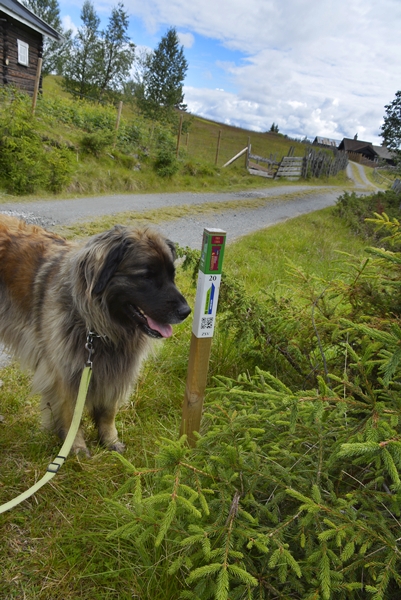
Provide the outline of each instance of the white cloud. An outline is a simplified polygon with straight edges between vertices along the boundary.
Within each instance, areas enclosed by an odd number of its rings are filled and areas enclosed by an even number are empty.
[[[169,26],[177,27],[182,45],[195,51],[198,46],[196,35],[219,43],[225,48],[239,53],[231,61],[227,52],[221,57],[216,53],[202,69],[192,70],[191,86],[185,87],[185,100],[191,112],[261,131],[269,129],[273,120],[286,134],[300,137],[322,135],[337,138],[358,136],[380,144],[379,129],[384,113],[384,106],[392,101],[401,81],[401,31],[401,0],[320,0],[316,3],[309,0],[264,0],[247,4],[240,0],[193,0],[189,3],[185,0],[124,0],[124,6],[134,19],[141,19],[152,35]],[[224,93],[205,88],[205,73],[209,73],[211,88],[224,87],[232,91]],[[114,0],[102,0],[102,8],[114,6]],[[200,87],[193,85],[197,75],[203,75]],[[222,69],[223,80],[219,82],[216,68]]]
[[[62,26],[64,30],[72,30],[73,35],[77,34],[78,29],[77,27],[69,15],[65,15],[67,16],[62,17],[61,22],[62,22]]]
[[[195,41],[194,35],[190,33],[187,33],[177,32],[177,36],[179,40],[180,44],[184,46],[184,48],[191,48],[193,45]]]

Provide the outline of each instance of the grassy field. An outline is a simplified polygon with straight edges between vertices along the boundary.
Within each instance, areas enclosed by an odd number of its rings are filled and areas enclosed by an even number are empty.
[[[106,537],[115,522],[110,501],[124,484],[127,477],[118,458],[96,446],[94,428],[85,420],[86,432],[93,458],[71,457],[53,481],[32,498],[10,512],[0,516],[0,562],[2,569],[0,585],[0,599],[56,600],[131,599],[154,600],[146,591],[153,576],[152,564],[129,565],[130,546]],[[365,244],[351,234],[329,208],[267,229],[228,246],[224,270],[239,277],[253,294],[269,294],[280,288],[296,295],[296,286],[289,264],[301,266],[303,273],[330,276],[334,275],[339,250],[361,254]],[[160,437],[176,439],[178,435],[185,382],[191,322],[175,327],[175,336],[161,344],[156,344],[155,354],[147,361],[130,401],[119,413],[117,425],[128,448],[125,456],[137,466],[150,465]],[[0,426],[1,479],[0,484],[0,503],[8,500],[28,487],[44,473],[48,464],[58,451],[59,443],[57,438],[39,428],[38,398],[29,395],[30,376],[20,372],[17,365],[12,365],[0,371],[1,385],[0,392],[3,421]],[[212,376],[233,368],[232,361],[238,361],[238,356],[227,354],[222,333],[217,330],[211,358],[210,383],[212,387]],[[193,304],[194,289],[188,273],[178,270],[178,285]],[[173,583],[160,589],[160,599],[176,600]]]
[[[241,150],[248,145],[249,136],[253,153],[267,157],[271,154],[277,154],[278,161],[282,156],[286,156],[291,145],[295,148],[295,156],[304,156],[305,145],[299,142],[288,139],[285,135],[266,132],[259,133],[215,122],[185,113],[183,129],[188,125],[188,135],[184,132],[181,138],[181,149],[185,155],[193,159],[215,164],[217,144],[219,132],[221,132],[221,141],[219,155],[218,166],[221,166]],[[47,76],[43,82],[43,91],[44,97],[57,95],[67,99],[70,95],[63,90],[60,84],[60,77],[54,76]],[[128,120],[137,118],[137,114],[134,107],[128,103],[124,103],[123,107],[122,116]],[[244,159],[240,159],[239,163],[244,164]]]
[[[69,182],[56,194],[63,198],[100,194],[163,191],[196,191],[242,189],[281,185],[281,182],[249,175],[246,170],[244,156],[226,168],[221,167],[248,144],[249,137],[253,152],[262,156],[275,155],[278,161],[294,147],[295,156],[304,156],[305,144],[291,140],[282,134],[258,133],[210,121],[188,114],[184,115],[184,133],[182,133],[176,173],[171,177],[160,177],[153,167],[160,133],[171,135],[171,143],[176,146],[178,123],[172,128],[144,120],[132,104],[125,103],[123,107],[120,130],[135,132],[138,138],[135,143],[122,140],[116,146],[111,142],[96,153],[87,151],[88,143],[98,139],[98,133],[108,130],[113,136],[117,117],[117,106],[110,105],[102,106],[88,102],[73,101],[63,90],[57,77],[49,76],[44,79],[43,93],[38,102],[34,127],[47,147],[67,148],[72,164],[72,174]],[[28,201],[32,199],[53,197],[55,193],[42,188],[30,193],[22,191],[18,198]],[[347,185],[345,174],[341,172],[336,178],[309,180],[309,184],[335,184]],[[0,203],[12,200],[14,192],[4,183],[0,187]],[[217,142],[220,131],[221,135],[219,158],[215,166]],[[7,114],[7,104],[0,104],[0,127],[2,114]]]

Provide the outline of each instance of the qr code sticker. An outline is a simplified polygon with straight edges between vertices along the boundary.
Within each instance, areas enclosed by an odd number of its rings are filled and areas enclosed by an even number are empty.
[[[213,327],[213,317],[203,317],[201,320],[201,330],[210,329],[214,328]]]

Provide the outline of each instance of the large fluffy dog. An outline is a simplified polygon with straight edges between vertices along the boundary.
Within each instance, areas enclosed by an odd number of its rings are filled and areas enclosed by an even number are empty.
[[[89,239],[86,243],[76,244],[43,229],[0,214],[0,339],[18,356],[22,364],[34,370],[33,389],[42,395],[41,408],[44,424],[53,428],[64,438],[70,426],[82,371],[88,358],[87,341],[88,332],[93,332],[93,372],[86,405],[97,427],[100,443],[121,452],[124,445],[119,441],[114,421],[118,407],[128,395],[152,338],[169,337],[172,332],[171,324],[181,323],[191,310],[174,283],[174,267],[175,249],[173,243],[150,229],[135,229],[119,226]],[[81,430],[75,440],[73,450],[88,452]]]

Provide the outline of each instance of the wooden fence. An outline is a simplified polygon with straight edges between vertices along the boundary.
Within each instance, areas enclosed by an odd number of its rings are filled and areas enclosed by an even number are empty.
[[[251,146],[249,145],[247,149],[247,160],[246,165],[249,173],[255,175],[261,176],[269,178],[274,178],[279,164],[277,161],[277,153],[274,155],[270,154],[269,158],[262,157],[251,153]]]
[[[287,156],[282,159],[278,167],[275,178],[284,177],[290,180],[298,180],[302,175],[303,168],[305,159],[301,157]]]
[[[334,176],[347,167],[348,161],[347,153],[343,151],[337,151],[332,154],[322,151],[318,151],[308,148],[305,153],[304,164],[302,174],[303,178],[311,177]]]
[[[251,147],[249,144],[248,148],[246,165],[249,173],[255,175],[271,178],[277,178],[284,177],[291,180],[296,180],[300,178],[331,176],[337,175],[339,171],[345,169],[348,163],[347,153],[338,151],[332,153],[328,153],[322,150],[318,151],[311,148],[307,148],[304,157],[295,157],[294,154],[295,147],[289,149],[288,156],[283,157],[281,161],[277,162],[277,155],[272,155],[268,158],[262,157],[251,153]]]
[[[401,181],[400,179],[396,179],[393,184],[391,188],[393,190],[397,193],[401,193]]]

